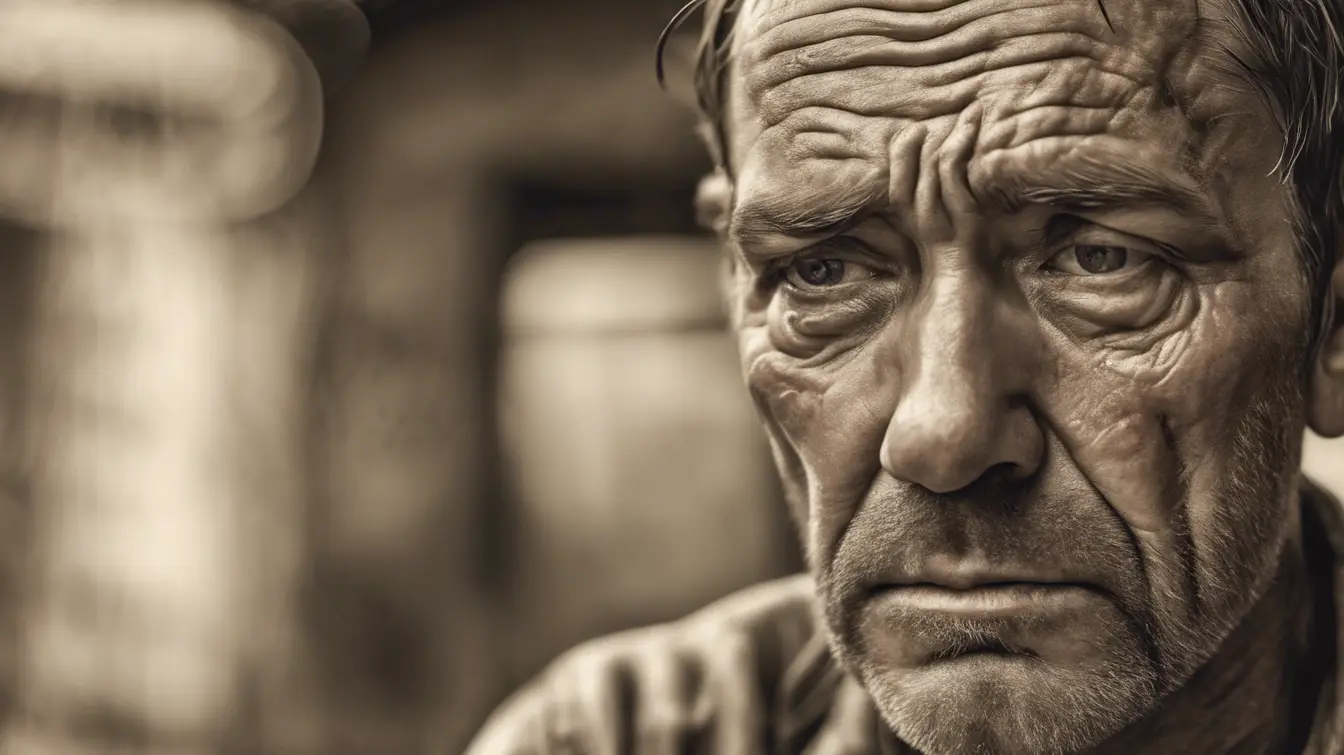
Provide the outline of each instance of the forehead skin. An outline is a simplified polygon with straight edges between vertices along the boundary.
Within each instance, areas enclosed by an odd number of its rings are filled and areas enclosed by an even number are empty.
[[[1255,225],[1273,221],[1284,206],[1259,201],[1250,216],[1227,206],[1234,188],[1287,199],[1273,175],[1278,152],[1268,113],[1234,72],[1231,57],[1213,43],[1234,37],[1218,6],[1191,1],[1106,0],[1105,9],[1095,0],[875,0],[854,8],[844,0],[751,0],[744,9],[730,76],[728,155],[738,177],[731,230],[747,238],[789,221],[847,213],[860,203],[880,211],[888,200],[884,188],[900,181],[892,172],[918,169],[915,164],[893,165],[888,151],[895,136],[912,122],[924,124],[935,142],[971,104],[983,109],[977,144],[966,168],[970,192],[981,201],[1009,197],[1093,165],[1109,166],[1116,178],[1162,176],[1173,185],[1202,195],[1226,235],[1243,238]]]

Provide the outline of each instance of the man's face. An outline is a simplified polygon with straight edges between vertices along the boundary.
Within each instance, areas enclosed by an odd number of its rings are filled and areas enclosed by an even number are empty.
[[[1233,23],[1221,3],[1072,0],[756,0],[743,9],[729,78],[728,151],[735,178],[726,231],[736,262],[734,305],[746,378],[768,427],[838,654],[862,680],[895,732],[930,755],[960,752],[1054,752],[1092,745],[1140,716],[1207,659],[1268,586],[1295,518],[1295,491],[1307,366],[1308,296],[1292,228],[1289,195],[1274,173],[1281,144],[1269,116],[1232,65]]]

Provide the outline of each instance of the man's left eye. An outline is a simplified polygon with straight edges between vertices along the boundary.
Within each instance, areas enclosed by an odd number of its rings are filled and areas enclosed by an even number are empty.
[[[1140,266],[1151,259],[1153,255],[1125,247],[1109,245],[1075,244],[1064,249],[1051,258],[1047,265],[1050,269],[1076,276],[1099,276],[1123,272]]]
[[[795,287],[805,289],[831,287],[872,277],[872,271],[862,265],[837,258],[799,258],[791,263],[785,271],[786,280]]]

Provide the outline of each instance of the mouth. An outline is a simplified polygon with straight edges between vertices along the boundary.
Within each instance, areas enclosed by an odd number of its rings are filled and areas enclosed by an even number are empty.
[[[1044,582],[1007,580],[979,582],[963,586],[952,586],[929,582],[881,585],[872,591],[871,600],[881,613],[936,615],[974,620],[1010,619],[1052,615],[1086,609],[1086,604],[1098,598],[1098,590],[1093,586],[1076,582]]]
[[[933,559],[907,571],[892,570],[870,584],[856,617],[859,643],[894,668],[913,669],[952,665],[976,673],[1002,670],[1004,664],[1027,664],[1034,669],[1042,662],[1049,667],[1077,665],[1096,654],[1098,643],[1108,642],[1124,617],[1117,601],[1097,577],[1103,576],[1060,560],[1054,564],[996,564],[983,559]]]

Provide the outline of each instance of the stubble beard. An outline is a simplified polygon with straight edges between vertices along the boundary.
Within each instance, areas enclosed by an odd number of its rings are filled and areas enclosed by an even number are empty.
[[[1289,535],[1285,513],[1297,490],[1300,438],[1302,397],[1297,380],[1288,378],[1261,392],[1235,427],[1230,475],[1216,496],[1215,514],[1200,550],[1227,555],[1215,561],[1205,559],[1199,581],[1205,588],[1198,606],[1148,605],[1145,620],[1117,624],[1098,644],[1106,650],[1095,662],[1070,669],[1052,665],[1024,654],[1014,672],[967,689],[919,683],[910,686],[866,649],[857,632],[856,599],[811,564],[824,605],[828,637],[834,657],[864,686],[890,730],[926,755],[1058,755],[1087,752],[1149,714],[1215,655],[1220,646],[1270,588]],[[943,624],[942,646],[955,651],[981,648],[997,634],[991,626]]]
[[[1001,666],[1001,673],[971,672],[951,667],[896,671],[885,665],[854,631],[828,631],[834,656],[866,689],[887,726],[904,741],[926,755],[1058,755],[1081,751],[1107,738],[1154,706],[1160,695],[1160,675],[1140,639],[1140,628],[1126,621],[1096,641],[1106,651],[1076,668],[1056,665],[1002,640],[1024,629],[1022,621],[904,622],[931,646],[939,648],[938,664],[965,663],[963,653],[992,652],[992,662]]]

